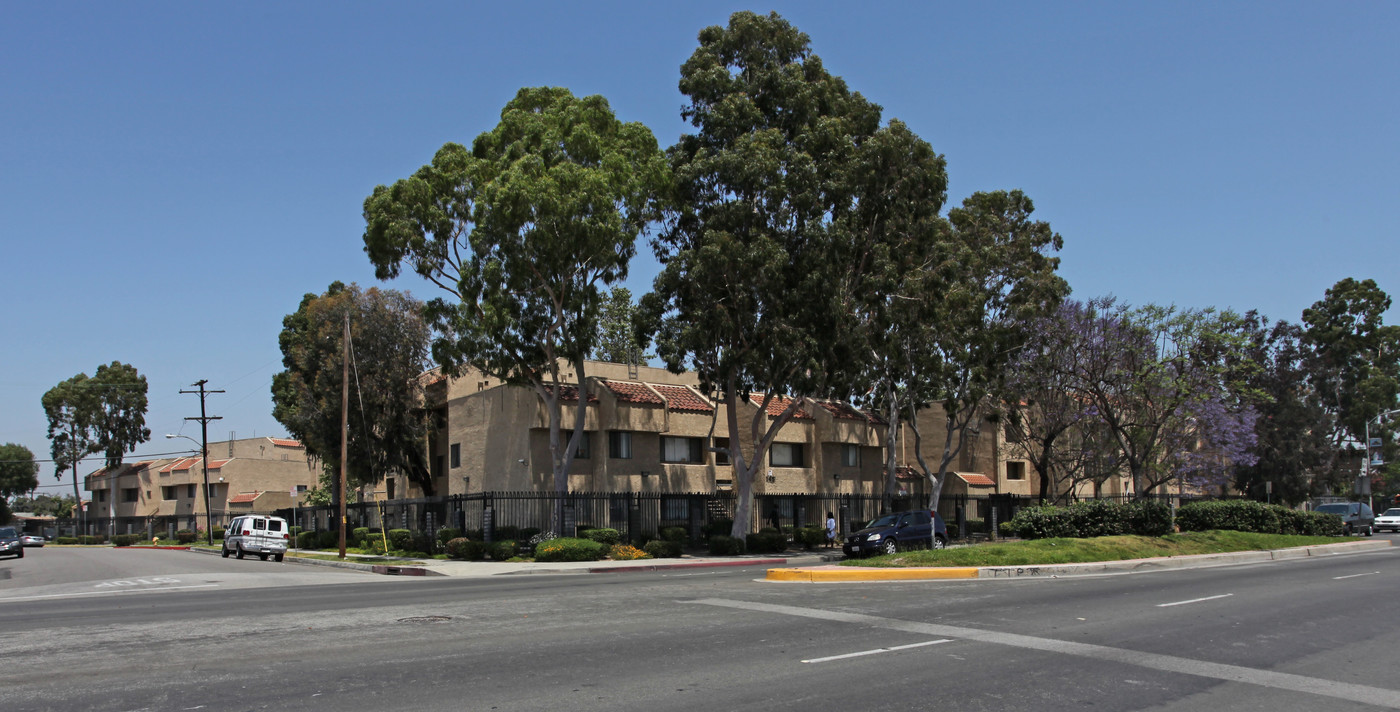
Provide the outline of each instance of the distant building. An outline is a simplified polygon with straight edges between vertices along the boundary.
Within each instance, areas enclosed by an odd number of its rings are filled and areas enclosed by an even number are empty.
[[[85,488],[92,494],[87,513],[90,530],[112,534],[180,529],[201,530],[205,527],[204,468],[201,456],[143,460],[98,470],[85,477]],[[267,513],[295,505],[298,494],[315,485],[319,472],[315,459],[309,459],[303,445],[295,440],[263,437],[209,443],[208,477],[210,518],[214,526],[224,525],[235,516],[252,512]]]

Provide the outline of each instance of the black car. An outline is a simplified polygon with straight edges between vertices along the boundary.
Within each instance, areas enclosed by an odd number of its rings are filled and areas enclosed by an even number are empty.
[[[844,553],[851,557],[859,557],[871,554],[892,554],[898,551],[916,548],[928,548],[941,549],[947,546],[948,536],[945,523],[937,513],[925,509],[884,515],[873,520],[865,527],[847,536],[843,548]]]
[[[1335,502],[1316,506],[1314,511],[1338,515],[1343,521],[1343,535],[1362,534],[1372,537],[1375,526],[1375,515],[1369,504],[1358,502]]]
[[[16,528],[7,526],[8,527],[0,527],[0,556],[15,556],[18,558],[23,558],[24,552],[20,534]]]

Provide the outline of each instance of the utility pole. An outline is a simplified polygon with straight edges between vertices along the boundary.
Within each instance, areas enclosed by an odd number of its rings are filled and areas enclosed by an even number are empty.
[[[212,534],[211,513],[209,497],[207,425],[209,421],[222,419],[221,416],[207,416],[206,411],[205,399],[208,394],[226,392],[222,390],[206,390],[207,379],[202,379],[191,385],[197,386],[199,390],[181,390],[180,394],[199,394],[201,415],[197,417],[186,417],[185,420],[198,420],[201,424],[202,469],[204,486],[204,498],[206,526],[206,542],[212,546]]]
[[[348,393],[350,350],[350,319],[348,311],[344,319],[343,345],[342,408],[339,489],[339,511],[340,521],[338,543],[339,541],[339,559],[346,559],[346,537],[347,515],[346,503],[347,493],[348,422]]]

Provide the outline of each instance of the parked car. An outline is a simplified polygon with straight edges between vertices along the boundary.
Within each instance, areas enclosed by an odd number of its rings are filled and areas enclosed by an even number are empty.
[[[249,553],[259,556],[264,562],[271,556],[277,562],[282,562],[291,536],[286,520],[278,517],[259,515],[243,515],[235,518],[226,529],[221,549],[222,557],[227,558],[232,552],[239,560]]]
[[[947,546],[948,538],[946,525],[937,513],[925,509],[906,512],[887,514],[873,520],[865,527],[847,536],[843,548],[844,553],[853,558],[875,553],[892,554],[902,550],[931,547],[939,550]]]
[[[21,536],[21,542],[23,547],[43,547],[47,540],[43,536],[32,534],[25,534]]]
[[[12,527],[0,527],[0,556],[15,556],[22,559],[24,555],[23,545],[21,540],[21,536],[16,528]]]
[[[1388,509],[1376,517],[1374,523],[1375,528],[1380,531],[1385,531],[1400,532],[1400,507]]]
[[[1335,502],[1318,505],[1314,511],[1338,515],[1343,520],[1343,535],[1349,535],[1359,533],[1369,536],[1374,535],[1375,521],[1374,512],[1368,504],[1359,502]]]

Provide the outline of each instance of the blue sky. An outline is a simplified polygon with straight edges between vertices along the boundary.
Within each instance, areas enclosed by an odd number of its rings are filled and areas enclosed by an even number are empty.
[[[156,437],[137,454],[179,451],[162,433],[197,434],[198,399],[178,392],[201,378],[227,393],[210,396],[211,439],[286,434],[270,414],[269,381],[281,367],[277,339],[282,317],[333,281],[377,283],[362,248],[361,204],[374,186],[408,176],[447,141],[466,143],[495,125],[501,108],[521,86],[556,85],[607,97],[620,119],[648,124],[664,148],[683,132],[678,66],[694,51],[698,31],[738,10],[777,11],[808,35],[827,68],[912,128],[948,158],[951,204],[978,190],[1023,189],[1065,241],[1061,269],[1079,299],[1112,293],[1128,303],[1251,309],[1291,322],[1342,277],[1371,278],[1400,298],[1400,246],[1392,216],[1398,196],[1400,5],[1392,2],[1058,3],[670,3],[54,2],[6,4],[0,31],[0,265],[0,442],[17,442],[49,458],[41,394],[60,381],[116,359],[136,366],[150,381],[148,424]],[[647,290],[656,268],[643,247],[628,284],[637,295]],[[428,299],[433,288],[405,278],[391,285]],[[52,467],[45,464],[40,480],[55,492]]]

